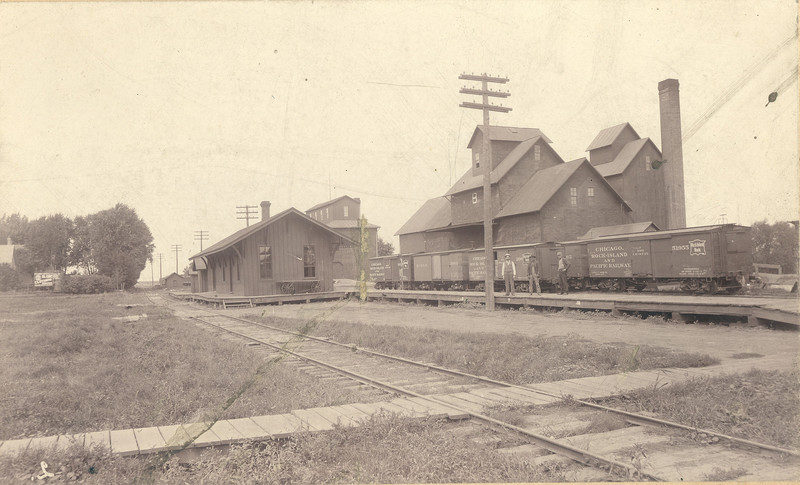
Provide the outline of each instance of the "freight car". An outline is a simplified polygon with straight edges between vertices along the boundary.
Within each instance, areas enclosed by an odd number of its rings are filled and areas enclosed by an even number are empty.
[[[494,247],[492,264],[496,291],[503,289],[501,267],[504,254],[509,253],[517,268],[515,283],[516,291],[528,292],[527,265],[529,258],[536,256],[540,282],[544,291],[556,289],[558,283],[557,253],[561,252],[569,264],[568,281],[572,290],[593,289],[615,291],[652,289],[657,290],[671,289],[684,291],[714,293],[722,289],[732,293],[739,290],[752,267],[751,233],[749,227],[730,224],[610,236],[576,241],[539,243]],[[370,258],[370,279],[376,283],[376,288],[432,290],[483,290],[487,265],[483,248],[430,253]]]

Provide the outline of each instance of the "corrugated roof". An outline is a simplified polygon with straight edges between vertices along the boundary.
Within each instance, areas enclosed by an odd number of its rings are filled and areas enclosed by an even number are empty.
[[[626,122],[621,124],[601,130],[586,150],[589,151],[611,145],[622,132],[626,126],[631,128],[638,138],[639,136],[628,122]]]
[[[360,228],[360,220],[335,220],[324,223],[328,226],[335,229],[352,228]],[[381,227],[371,223],[367,223],[366,226],[368,228],[378,228]]]
[[[511,127],[497,126],[489,125],[489,139],[497,141],[524,141],[539,136],[549,143],[553,143],[538,128],[527,128]],[[477,125],[475,130],[468,143],[467,148],[471,148],[478,131],[483,132],[483,125]]]
[[[316,205],[306,210],[306,214],[307,213],[318,209],[335,203],[342,199],[347,198],[351,199],[352,201],[360,204],[360,200],[357,200],[347,195],[344,195],[337,198]]]
[[[452,218],[450,208],[450,201],[444,197],[437,197],[427,201],[412,216],[394,235],[400,235],[421,232],[432,229],[443,228],[452,225]]]
[[[495,184],[513,168],[516,164],[540,139],[545,139],[541,136],[538,136],[521,142],[499,163],[491,173],[491,183]],[[445,195],[447,196],[483,186],[483,174],[473,175],[471,167],[448,191]]]
[[[194,259],[201,256],[205,256],[219,252],[228,248],[243,239],[256,232],[285,217],[290,214],[294,214],[311,223],[327,231],[336,236],[349,242],[354,242],[331,228],[309,217],[295,208],[292,207],[265,220],[260,221],[250,226],[240,230],[225,238],[202,251],[190,257],[189,259]]]
[[[606,185],[619,199],[626,207],[630,208],[624,200],[584,157],[566,163],[538,171],[529,179],[498,214],[497,218],[540,211],[543,207],[579,168],[585,165],[599,176],[596,178]]]
[[[591,239],[600,237],[617,235],[639,233],[657,231],[660,229],[651,221],[646,221],[644,222],[639,222],[619,225],[607,226],[592,228],[583,235],[577,238],[579,240]]]
[[[660,152],[652,141],[648,138],[643,138],[632,141],[625,145],[622,149],[612,161],[604,164],[597,165],[596,167],[599,173],[605,177],[622,174],[646,144],[651,143],[660,156]]]

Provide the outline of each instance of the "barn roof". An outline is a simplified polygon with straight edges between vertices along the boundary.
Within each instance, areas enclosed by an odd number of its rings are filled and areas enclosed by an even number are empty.
[[[592,228],[583,235],[577,238],[579,240],[591,239],[600,237],[617,235],[639,233],[657,231],[660,229],[651,221],[643,221],[645,222],[640,222],[618,225],[598,227]]]
[[[523,141],[514,148],[495,168],[491,173],[491,183],[495,184],[506,175],[527,152],[541,139],[546,140],[544,136],[535,136],[533,138]],[[447,196],[483,186],[483,174],[475,175],[472,174],[472,169],[470,168],[448,191],[445,195]]]
[[[450,201],[444,197],[436,197],[425,202],[399,230],[394,235],[400,235],[421,232],[432,229],[443,228],[452,225],[452,218],[450,208]]]
[[[586,150],[589,151],[611,145],[627,126],[633,131],[637,138],[639,138],[639,136],[628,122],[627,122],[601,130]]]
[[[335,220],[324,223],[328,226],[335,229],[339,229],[360,228],[360,220],[354,220]],[[381,227],[371,223],[367,223],[366,226],[368,228],[378,228]]]
[[[347,198],[360,205],[360,199],[353,198],[347,195],[344,195],[339,197],[316,205],[306,210],[306,213],[331,205],[343,199]]]
[[[291,207],[290,208],[269,218],[269,219],[260,221],[246,228],[240,230],[225,238],[202,251],[188,258],[193,259],[222,251],[229,248],[240,241],[279,220],[293,214],[301,218],[307,222],[324,230],[339,238],[349,242],[353,242],[348,238],[322,223],[315,220],[309,217],[295,208]]]
[[[525,128],[513,127],[495,126],[489,125],[489,139],[495,141],[516,141],[520,142],[526,140],[539,136],[543,138],[547,143],[552,143],[538,128]],[[471,148],[477,134],[484,131],[483,125],[477,125],[468,143],[467,148]]]
[[[535,173],[520,189],[497,215],[497,218],[540,211],[544,206],[578,169],[584,165],[597,174],[597,179],[602,183],[629,209],[628,205],[624,200],[608,183],[599,173],[595,167],[590,164],[585,157],[541,170]]]
[[[626,144],[612,161],[604,164],[597,165],[596,167],[599,173],[605,177],[619,175],[625,171],[632,161],[647,144],[652,144],[654,149],[661,155],[661,153],[649,137],[632,141]]]

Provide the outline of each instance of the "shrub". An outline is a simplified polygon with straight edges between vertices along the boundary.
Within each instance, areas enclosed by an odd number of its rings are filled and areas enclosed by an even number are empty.
[[[0,291],[16,290],[22,287],[22,279],[20,276],[19,272],[14,269],[7,263],[0,264]]]
[[[88,275],[73,275],[64,277],[63,289],[64,293],[82,294],[103,293],[115,290],[114,284],[110,277],[96,274]]]

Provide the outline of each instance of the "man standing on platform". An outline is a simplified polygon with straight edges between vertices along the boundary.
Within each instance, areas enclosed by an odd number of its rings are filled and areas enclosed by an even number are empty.
[[[557,252],[558,264],[559,286],[559,294],[568,294],[568,289],[567,272],[570,266],[563,257],[561,252]]]
[[[504,277],[505,285],[505,295],[508,296],[510,291],[511,296],[514,296],[515,289],[514,286],[514,278],[516,275],[516,270],[515,263],[512,261],[509,253],[506,253],[504,259],[502,266],[502,272]]]
[[[541,291],[539,279],[538,274],[537,262],[535,254],[529,254],[527,260],[527,264],[529,288],[529,292],[532,296],[534,289],[534,282],[537,295],[541,295]]]

